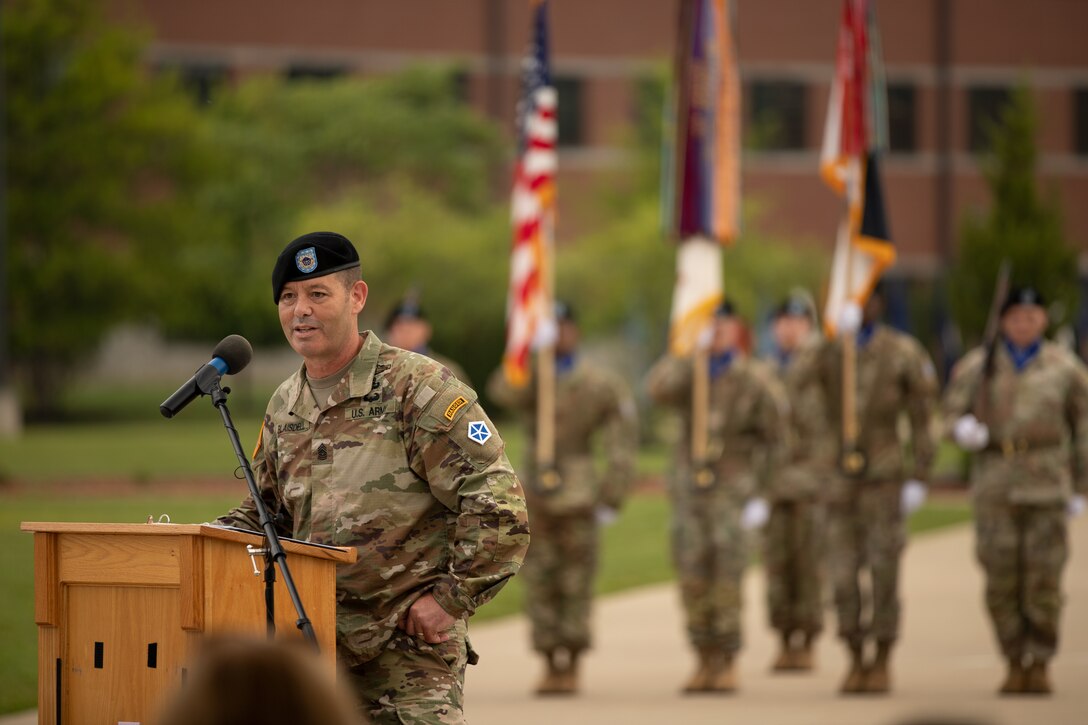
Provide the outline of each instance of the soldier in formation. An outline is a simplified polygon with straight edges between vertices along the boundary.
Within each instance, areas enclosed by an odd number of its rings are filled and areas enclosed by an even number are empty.
[[[973,454],[970,476],[975,512],[976,555],[986,575],[985,601],[1008,672],[998,691],[1005,695],[1048,695],[1052,690],[1047,668],[1057,649],[1062,598],[1061,577],[1068,556],[1067,517],[1083,513],[1088,486],[1088,372],[1076,356],[1043,338],[1048,322],[1042,295],[1032,287],[1012,289],[1000,310],[1000,338],[967,354],[954,369],[943,406],[945,425],[957,444]]]
[[[709,356],[709,396],[706,422],[707,448],[704,460],[693,460],[691,436],[701,434],[693,429],[693,360],[670,355],[657,362],[647,377],[647,389],[654,402],[676,408],[682,420],[683,434],[678,446],[674,478],[670,481],[673,556],[678,575],[690,642],[698,655],[698,668],[682,690],[687,693],[735,691],[736,685],[735,659],[741,647],[741,581],[749,552],[745,529],[763,525],[769,512],[760,492],[786,454],[785,430],[788,413],[785,391],[768,365],[750,358],[743,349],[744,323],[728,300],[716,310]]]
[[[935,441],[930,430],[930,418],[937,391],[935,369],[919,341],[880,323],[883,312],[883,293],[878,287],[861,311],[854,306],[838,323],[839,338],[826,342],[798,373],[801,386],[816,385],[827,399],[831,425],[841,433],[843,410],[843,335],[854,335],[857,343],[855,417],[858,432],[857,441],[840,441],[843,474],[834,476],[827,490],[827,557],[838,621],[838,634],[850,653],[850,667],[840,689],[845,694],[889,692],[891,685],[889,658],[899,635],[900,605],[898,586],[900,558],[906,542],[906,518],[925,501],[928,476],[935,452]],[[906,418],[909,441],[901,438],[900,418]]]
[[[432,326],[415,296],[409,295],[397,304],[388,314],[385,323],[385,336],[388,345],[427,356],[448,368],[459,381],[471,386],[471,381],[461,366],[450,358],[434,351],[431,347],[430,343],[433,332]]]
[[[833,469],[833,441],[829,435],[825,396],[817,386],[804,386],[799,374],[805,367],[807,358],[817,354],[823,339],[816,327],[815,305],[807,292],[795,291],[774,311],[771,328],[774,345],[774,367],[787,392],[790,402],[789,426],[792,445],[787,463],[769,480],[770,517],[764,532],[764,563],[767,579],[767,593],[771,627],[780,635],[781,649],[772,666],[772,670],[780,672],[813,670],[813,643],[822,629],[823,532],[824,516],[822,500],[827,478]]]
[[[538,387],[534,378],[525,387],[512,387],[499,369],[489,380],[488,391],[492,399],[522,415],[528,432],[525,461],[521,473],[528,500],[534,540],[523,569],[527,609],[531,624],[533,648],[545,658],[545,674],[536,691],[542,695],[573,694],[578,690],[578,666],[581,655],[591,646],[590,611],[598,553],[600,524],[611,522],[620,508],[634,475],[638,433],[636,406],[627,384],[617,375],[586,358],[579,352],[579,327],[569,304],[557,303],[558,338],[555,347],[555,467],[542,471],[536,461]],[[603,472],[594,457],[595,444],[603,449],[605,462]]]

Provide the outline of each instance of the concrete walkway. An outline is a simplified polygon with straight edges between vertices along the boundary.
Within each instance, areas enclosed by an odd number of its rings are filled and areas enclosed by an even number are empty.
[[[529,694],[540,674],[541,664],[529,649],[527,623],[521,618],[473,627],[471,635],[482,662],[468,671],[466,716],[473,725],[532,725],[538,723],[759,723],[769,725],[870,725],[928,723],[995,725],[1088,723],[1088,524],[1088,517],[1081,517],[1072,528],[1073,557],[1066,570],[1062,649],[1053,667],[1052,678],[1057,694],[1048,699],[998,698],[994,693],[1004,673],[983,607],[981,574],[973,558],[973,530],[967,525],[915,538],[905,554],[902,588],[904,603],[903,635],[893,663],[893,694],[883,697],[842,698],[836,692],[847,663],[840,646],[830,635],[821,638],[815,675],[770,675],[769,669],[777,644],[767,627],[762,571],[753,568],[745,581],[745,648],[740,661],[740,691],[732,696],[680,696],[677,690],[694,665],[684,641],[678,595],[673,586],[652,587],[600,601],[596,614],[597,647],[585,662],[583,695],[564,700],[534,698]]]
[[[999,698],[993,694],[1004,673],[982,605],[982,579],[973,558],[973,532],[967,525],[913,539],[906,553],[903,585],[904,609],[903,637],[894,662],[894,693],[886,697],[842,698],[835,693],[847,665],[840,646],[829,635],[821,638],[815,675],[769,675],[776,644],[766,625],[763,572],[753,568],[746,578],[745,648],[740,661],[740,691],[732,696],[679,696],[678,687],[694,665],[684,641],[678,597],[673,585],[647,588],[601,600],[596,612],[597,648],[586,660],[583,695],[565,700],[532,698],[530,692],[540,674],[540,663],[528,648],[528,626],[521,617],[472,627],[472,640],[482,657],[480,665],[469,669],[466,696],[468,720],[474,725],[616,723],[631,725],[669,723],[759,723],[763,725],[1068,725],[1088,723],[1088,517],[1082,516],[1072,528],[1073,557],[1065,573],[1067,603],[1063,624],[1063,646],[1051,673],[1058,694],[1043,699]],[[37,721],[32,712],[0,719],[0,725],[30,725]]]

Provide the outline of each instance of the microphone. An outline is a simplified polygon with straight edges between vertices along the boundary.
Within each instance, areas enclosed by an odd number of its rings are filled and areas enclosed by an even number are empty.
[[[195,399],[210,392],[210,385],[226,374],[236,374],[246,367],[252,358],[252,346],[243,336],[232,334],[220,341],[213,351],[211,360],[196,371],[192,377],[160,405],[160,413],[167,418],[171,418],[179,412]]]

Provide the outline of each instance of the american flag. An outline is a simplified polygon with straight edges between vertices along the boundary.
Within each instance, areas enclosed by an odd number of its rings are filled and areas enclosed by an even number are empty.
[[[551,308],[549,287],[551,251],[554,239],[557,155],[557,93],[551,82],[548,45],[547,0],[535,0],[533,12],[533,32],[522,70],[522,92],[517,108],[517,153],[512,196],[512,216],[514,232],[507,306],[507,337],[503,365],[507,380],[516,387],[528,383],[531,350],[549,343],[555,336],[554,312]]]

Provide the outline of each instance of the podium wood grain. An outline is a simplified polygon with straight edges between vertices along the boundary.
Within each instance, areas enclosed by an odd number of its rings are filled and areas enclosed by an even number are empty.
[[[35,620],[39,627],[39,724],[137,722],[152,725],[164,698],[182,682],[200,637],[211,633],[250,633],[259,636],[266,631],[263,576],[255,576],[246,544],[260,545],[262,536],[201,525],[140,524],[23,523],[21,529],[35,533]],[[326,661],[335,672],[335,565],[355,561],[356,550],[314,546],[303,542],[283,542],[292,574]],[[275,615],[278,637],[300,638],[294,607],[277,569]]]

